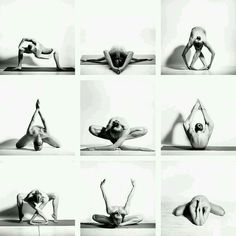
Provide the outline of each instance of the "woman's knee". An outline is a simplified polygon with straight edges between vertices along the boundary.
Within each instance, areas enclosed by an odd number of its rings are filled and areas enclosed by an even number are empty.
[[[59,195],[56,193],[50,193],[49,196],[51,200],[54,200],[59,199]]]
[[[96,135],[96,130],[94,125],[90,125],[92,126],[89,126],[89,131],[91,134]]]

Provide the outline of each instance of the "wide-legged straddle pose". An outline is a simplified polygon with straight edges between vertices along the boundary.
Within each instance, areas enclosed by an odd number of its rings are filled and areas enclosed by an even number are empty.
[[[110,145],[94,147],[90,147],[81,150],[90,150],[88,151],[97,150],[102,150],[113,151],[119,149],[123,150],[138,151],[153,151],[152,149],[140,147],[135,147],[124,145],[122,144],[127,140],[134,139],[143,136],[147,133],[147,129],[143,127],[139,127],[129,128],[128,124],[125,120],[124,118],[118,117],[114,117],[109,120],[109,121],[106,127],[99,126],[93,125],[89,127],[89,130],[91,134],[97,137],[109,140],[113,143]]]
[[[138,215],[128,216],[130,208],[131,200],[133,196],[136,185],[135,186],[135,182],[132,178],[131,180],[132,188],[127,198],[127,200],[124,206],[111,206],[109,201],[104,190],[104,185],[106,180],[105,179],[101,182],[100,186],[102,193],[104,201],[105,201],[106,211],[109,216],[102,215],[98,215],[96,214],[92,216],[93,220],[97,222],[102,224],[107,227],[115,227],[128,225],[137,224],[143,220],[141,219],[143,219],[141,215]]]
[[[53,55],[55,63],[56,63],[57,70],[63,70],[63,69],[60,65],[59,60],[59,56],[58,52],[54,49],[52,48],[48,48],[44,46],[39,42],[31,38],[23,38],[20,43],[18,47],[18,66],[14,69],[16,70],[20,70],[22,69],[23,57],[24,53],[27,54],[34,54],[35,57],[41,59],[50,59],[52,56]]]
[[[21,148],[25,147],[28,143],[33,142],[34,148],[36,151],[40,151],[42,149],[43,145],[44,142],[56,148],[59,148],[60,146],[58,142],[49,134],[45,119],[43,117],[40,110],[40,105],[39,100],[37,100],[36,105],[36,109],[33,115],[27,130],[26,134],[16,143],[16,147],[20,149]],[[33,125],[37,113],[38,113],[40,117],[43,124],[43,126]]]
[[[17,203],[19,218],[19,222],[20,224],[23,220],[24,215],[23,212],[23,206],[24,202],[29,204],[35,211],[29,223],[33,225],[35,224],[39,224],[34,221],[37,216],[39,216],[43,218],[44,222],[41,223],[44,224],[48,224],[48,220],[44,213],[43,214],[43,209],[47,204],[50,201],[52,201],[53,211],[52,218],[53,216],[53,220],[56,224],[58,222],[57,217],[58,206],[59,202],[59,198],[57,194],[55,193],[45,193],[37,189],[33,189],[30,193],[27,194],[23,193],[19,193],[17,196]]]
[[[225,212],[223,208],[222,207],[212,203],[204,196],[202,195],[198,195],[200,196],[196,196],[188,203],[181,205],[174,209],[173,214],[176,216],[182,216],[182,215],[186,217],[194,224],[198,226],[202,226],[205,223],[208,218],[210,212],[211,213],[220,216],[224,216]]]
[[[207,146],[212,133],[213,132],[214,124],[210,117],[209,116],[205,108],[199,99],[198,99],[191,112],[189,116],[186,120],[183,125],[185,132],[191,144],[194,149],[205,149]],[[193,127],[194,126],[193,121],[195,114],[199,109],[202,113],[205,123],[205,125],[198,123]]]
[[[122,48],[117,47],[113,47],[110,51],[106,50],[103,52],[105,56],[97,59],[93,59],[81,60],[83,62],[91,62],[100,64],[104,64],[105,61],[109,66],[111,70],[118,74],[119,74],[124,71],[129,64],[131,64],[144,61],[151,61],[154,59],[138,59],[133,57],[134,53],[135,52],[130,51],[126,51]]]
[[[209,70],[211,67],[213,60],[215,56],[215,52],[214,51],[210,45],[206,38],[206,30],[201,27],[194,27],[191,31],[191,32],[188,44],[186,46],[182,54],[183,59],[188,69],[193,70]],[[192,61],[190,65],[189,66],[186,57],[186,55],[189,50],[193,45],[196,51],[192,59]],[[208,66],[205,59],[205,58],[202,52],[203,46],[204,46],[210,51],[211,55],[211,60]],[[194,65],[199,57],[201,61],[203,65],[204,66],[200,69],[196,69],[194,66]]]

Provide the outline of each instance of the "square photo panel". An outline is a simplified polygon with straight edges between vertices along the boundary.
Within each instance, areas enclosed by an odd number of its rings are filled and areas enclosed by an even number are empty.
[[[163,236],[183,236],[192,235],[197,236],[234,235],[236,231],[235,223],[236,221],[236,202],[235,198],[236,192],[234,186],[234,180],[236,176],[236,162],[232,159],[226,162],[223,155],[222,159],[218,159],[213,162],[211,157],[204,160],[168,161],[162,161],[162,200],[161,204],[162,233]],[[228,174],[222,174],[226,172]]]
[[[155,156],[155,135],[154,114],[155,116],[154,95],[155,83],[151,80],[139,80],[135,82],[129,81],[84,81],[81,82],[81,109],[80,113],[81,121],[80,129],[81,151],[81,155],[86,156],[105,156],[109,155],[126,156]]]
[[[200,156],[211,155],[236,155],[236,126],[234,125],[236,117],[236,114],[234,110],[235,102],[235,88],[236,84],[234,80],[226,82],[221,80],[208,80],[203,82],[205,83],[200,82],[201,77],[196,77],[195,79],[163,80],[162,87],[161,103],[162,105],[162,128],[161,133],[162,155],[196,155]],[[227,96],[222,96],[221,93],[227,92]]]
[[[163,75],[200,75],[227,75],[236,74],[236,50],[235,39],[236,35],[235,28],[235,16],[236,2],[233,0],[197,0],[182,1],[174,0],[162,0],[162,47],[162,57],[161,62]]]
[[[93,1],[95,0],[88,0],[83,2],[83,10],[81,10],[80,25],[80,52],[81,56],[80,65],[80,75],[113,75],[116,77],[120,75],[155,75],[155,36],[156,16],[155,1],[153,0],[140,1],[130,0],[129,1],[121,0],[117,3],[107,0]]]
[[[10,1],[1,1],[0,6],[0,21],[5,23],[1,25],[0,36],[0,74],[7,75],[38,75],[71,75],[75,74],[75,17],[74,12],[75,4],[74,0],[36,0],[32,1],[24,0],[12,0]]]
[[[81,231],[81,236],[98,236],[115,235],[119,236],[126,235],[149,236],[155,236],[155,163],[148,161],[126,162],[94,162],[90,161],[81,163],[81,209],[80,213]]]
[[[36,236],[40,235],[45,236],[75,236],[75,216],[74,207],[75,199],[74,187],[70,184],[74,179],[75,170],[74,172],[73,162],[58,161],[55,168],[55,162],[47,160],[47,165],[45,165],[46,160],[42,158],[42,162],[36,162],[27,161],[26,164],[22,164],[22,161],[16,161],[0,162],[0,184],[2,191],[0,199],[1,204],[0,213],[0,235],[12,236],[23,235]],[[68,170],[66,175],[62,175],[62,174],[66,168]],[[13,178],[13,174],[18,177]]]

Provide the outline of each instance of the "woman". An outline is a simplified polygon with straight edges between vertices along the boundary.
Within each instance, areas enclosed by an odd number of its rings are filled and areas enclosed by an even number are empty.
[[[16,147],[19,149],[25,147],[28,143],[33,142],[34,147],[35,151],[39,151],[42,150],[43,144],[44,142],[56,148],[59,148],[60,146],[58,142],[48,133],[48,128],[46,124],[45,120],[42,115],[40,109],[39,104],[40,106],[39,100],[37,100],[36,105],[36,109],[33,115],[27,130],[26,134],[16,143]],[[43,124],[43,126],[33,125],[37,113],[38,113],[40,117]]]
[[[225,212],[223,208],[222,207],[212,203],[204,196],[202,195],[198,195],[200,196],[196,196],[188,203],[181,205],[174,209],[173,214],[176,216],[180,216],[182,215],[188,218],[192,223],[196,225],[201,226],[205,223],[210,213],[220,216],[224,216]]]
[[[109,66],[111,70],[118,74],[119,74],[125,70],[128,65],[133,63],[145,61],[151,61],[154,59],[137,59],[133,57],[134,53],[131,51],[126,52],[123,48],[115,47],[113,47],[110,51],[106,50],[103,52],[105,56],[97,59],[93,59],[81,60],[83,62],[91,62],[95,63],[104,64],[104,62],[108,63]]]
[[[16,70],[20,70],[22,69],[23,57],[24,53],[29,54],[33,54],[36,58],[41,59],[50,59],[52,55],[53,55],[55,63],[56,63],[57,70],[63,70],[63,69],[60,65],[59,60],[59,56],[58,52],[54,49],[52,48],[48,48],[43,45],[39,42],[31,38],[23,38],[20,43],[18,47],[18,66],[14,69]]]
[[[23,212],[23,203],[25,202],[29,204],[35,211],[35,212],[31,219],[29,223],[33,225],[38,224],[33,220],[38,216],[42,217],[44,221],[43,224],[48,224],[48,220],[44,213],[43,214],[43,209],[47,204],[50,201],[52,201],[53,210],[53,214],[52,215],[54,223],[58,223],[57,216],[58,206],[59,202],[59,198],[57,194],[53,193],[45,193],[37,189],[35,189],[28,193],[27,195],[23,193],[19,193],[17,196],[17,203],[19,218],[19,222],[20,224],[23,220],[24,215]]]
[[[113,143],[111,145],[92,147],[86,148],[81,150],[88,151],[100,150],[109,151],[113,151],[119,149],[123,150],[138,151],[154,151],[152,150],[147,148],[137,147],[133,147],[122,144],[127,140],[134,139],[143,136],[147,134],[147,129],[143,127],[139,127],[129,128],[128,124],[124,118],[120,117],[114,117],[109,120],[109,121],[106,127],[99,126],[95,125],[91,125],[89,128],[89,132],[93,135],[100,138],[109,140]]]
[[[131,180],[132,188],[127,198],[127,200],[124,206],[111,206],[104,190],[104,185],[106,180],[105,179],[101,182],[100,186],[105,203],[106,207],[106,211],[109,216],[101,215],[96,214],[92,216],[92,219],[97,222],[102,224],[107,227],[115,227],[128,225],[137,224],[141,222],[143,218],[139,215],[128,216],[132,197],[133,197],[134,192],[136,185],[135,187],[135,182],[132,178]]]

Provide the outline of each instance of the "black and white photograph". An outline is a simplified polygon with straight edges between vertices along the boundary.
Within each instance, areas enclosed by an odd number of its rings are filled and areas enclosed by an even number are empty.
[[[222,160],[217,160],[213,162],[211,158],[205,158],[205,160],[199,160],[163,161],[162,166],[162,197],[161,201],[162,235],[164,236],[173,235],[177,236],[194,235],[198,236],[223,235],[233,235],[236,231],[235,223],[236,219],[235,214],[235,193],[234,182],[236,170],[236,163],[234,159]],[[222,174],[226,172],[228,174]]]
[[[81,162],[81,190],[81,199],[82,203],[81,214],[81,236],[120,235],[155,236],[155,166],[154,162],[148,161],[124,162],[99,162],[97,161],[89,162]],[[146,194],[142,194],[144,190]]]
[[[0,74],[5,75],[75,75],[75,0],[35,0],[31,1],[27,0],[11,0],[9,1],[1,1],[0,6],[0,23],[2,21],[0,35]]]
[[[161,143],[163,155],[197,155],[201,156],[208,155],[235,155],[236,147],[236,129],[234,125],[236,115],[234,110],[235,92],[235,84],[234,80],[230,80],[227,84],[223,81],[219,80],[214,81],[208,80],[203,83],[199,82],[202,77],[197,77],[194,79],[181,79],[181,81],[167,80],[163,81],[162,86],[162,119]],[[227,91],[227,96],[222,94]]]
[[[170,0],[161,0],[161,7],[162,14],[161,19],[161,24],[162,28],[161,33],[162,44],[161,47],[162,53],[161,66],[161,73],[164,75],[236,75],[236,61],[235,50],[236,52],[235,39],[236,36],[235,27],[236,2],[233,0],[220,0],[216,1],[210,0],[201,0],[197,1],[193,0],[186,1]]]
[[[74,123],[78,122],[76,115],[72,115],[76,108],[75,104],[76,100],[76,95],[75,86],[67,84],[65,80],[57,81],[57,86],[55,90],[54,82],[48,83],[32,81],[30,79],[23,82],[21,80],[15,81],[14,86],[10,80],[6,81],[2,80],[0,83],[0,98],[1,102],[0,115],[1,119],[0,126],[1,131],[0,140],[0,155],[25,155],[29,156],[50,155],[74,155],[77,146],[79,142],[75,138],[77,130]],[[64,94],[65,86],[70,91],[70,95],[62,96]]]
[[[140,1],[130,0],[129,1],[121,0],[119,2],[115,2],[107,0],[103,0],[97,1],[89,0],[83,2],[83,11],[81,11],[80,24],[80,52],[81,56],[80,63],[80,75],[109,75],[117,78],[118,75],[155,75],[156,54],[155,45],[156,32],[155,28],[157,23],[156,18],[156,11],[153,7],[155,0]]]
[[[151,80],[145,79],[147,80],[137,80],[134,84],[133,80],[111,81],[89,81],[85,80],[81,82],[81,117],[80,129],[81,155],[84,156],[105,156],[109,155],[126,156],[145,156],[155,155],[155,127],[154,123],[155,115],[155,108],[154,93],[155,83]],[[143,93],[143,97],[139,95]]]
[[[74,162],[63,161],[57,162],[56,167],[53,167],[54,164],[52,160],[47,160],[47,165],[45,165],[46,159],[42,159],[42,162],[37,162],[37,164],[29,161],[22,165],[22,161],[0,162],[0,185],[2,189],[0,199],[1,204],[0,213],[0,235],[10,236],[15,235],[40,236],[50,236],[54,235],[63,236],[74,236],[75,228],[75,217],[76,215],[74,205],[76,198],[74,190],[74,186],[68,183],[73,181],[75,177]],[[66,168],[68,171],[66,175],[60,175]],[[17,178],[13,178],[13,173],[17,174]]]

